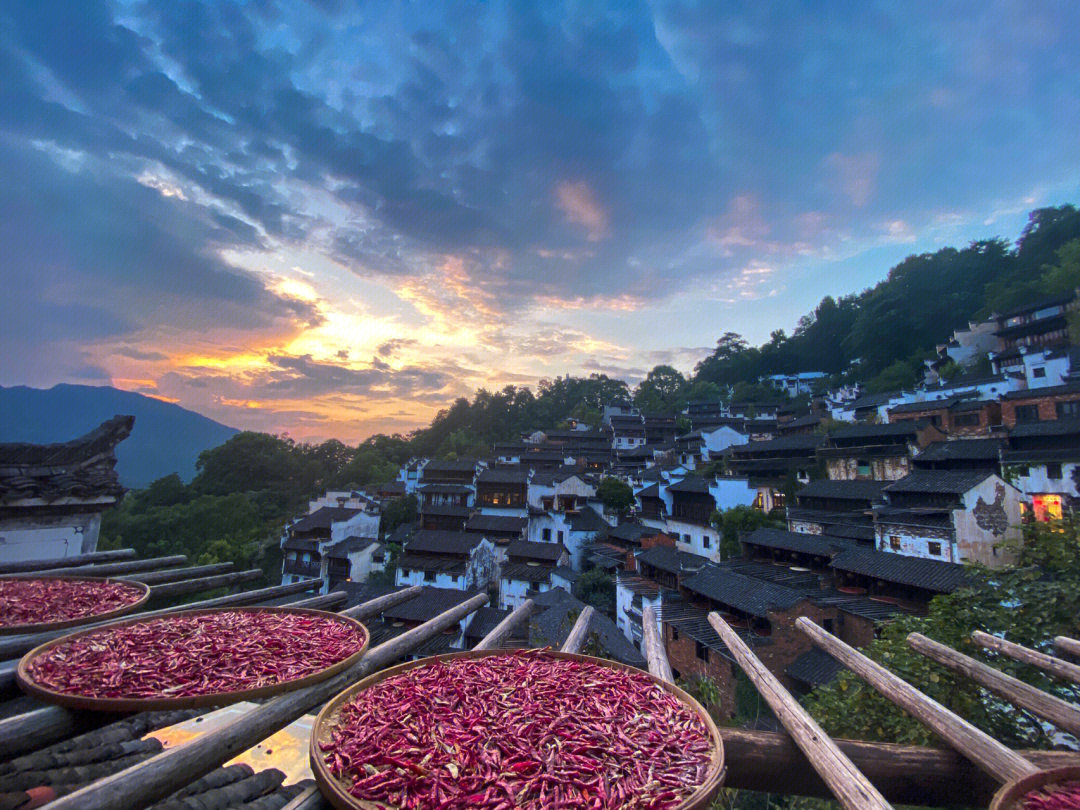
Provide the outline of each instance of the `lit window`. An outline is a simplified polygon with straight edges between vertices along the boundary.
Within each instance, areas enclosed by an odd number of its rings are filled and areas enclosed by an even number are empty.
[[[1062,507],[1062,497],[1057,494],[1034,495],[1032,506],[1035,519],[1039,521],[1060,520],[1063,514]]]

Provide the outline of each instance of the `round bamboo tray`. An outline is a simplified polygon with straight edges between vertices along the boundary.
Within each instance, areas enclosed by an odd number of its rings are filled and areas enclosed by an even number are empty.
[[[330,773],[319,746],[329,740],[342,707],[358,693],[384,680],[416,667],[427,665],[437,660],[449,660],[461,658],[478,658],[495,655],[514,655],[506,650],[482,650],[438,655],[384,669],[365,678],[342,692],[326,704],[318,715],[312,729],[309,753],[312,770],[321,793],[338,810],[375,810],[386,807],[385,803],[372,802],[358,799],[350,795],[345,784]],[[711,764],[703,782],[676,810],[704,810],[719,791],[726,771],[722,739],[715,723],[701,704],[684,690],[637,668],[610,660],[578,654],[546,650],[544,654],[559,658],[568,658],[617,669],[628,670],[648,678],[665,690],[673,694],[700,716],[713,743]]]
[[[1056,783],[1080,781],[1080,766],[1067,766],[1059,768],[1044,770],[1026,777],[1007,783],[996,792],[989,806],[989,810],[1022,810],[1022,799],[1028,793],[1043,786]]]
[[[108,578],[85,576],[53,576],[12,575],[0,577],[0,581],[13,580],[32,580],[47,581],[52,580],[75,581],[89,581],[105,583],[117,583],[131,586],[143,592],[138,600],[109,611],[60,621],[13,625],[0,625],[0,636],[31,634],[56,630],[104,621],[126,615],[143,607],[150,597],[150,587],[140,582],[112,577]]]
[[[367,650],[371,634],[361,622],[334,613],[306,608],[272,607],[236,608],[226,607],[186,611],[146,619],[138,617],[69,634],[41,645],[30,651],[20,660],[16,673],[17,684],[27,693],[49,703],[73,709],[115,712],[132,712],[152,710],[168,710],[226,705],[241,701],[268,697],[309,686],[330,678],[354,665]],[[166,619],[221,612],[276,613],[305,614],[332,619],[359,628],[364,634],[363,644],[356,653],[331,666],[305,677],[250,689],[180,697],[124,698],[96,698],[59,692],[36,683],[29,675],[29,664],[36,657],[61,644],[83,635],[134,624],[144,621],[160,621]]]

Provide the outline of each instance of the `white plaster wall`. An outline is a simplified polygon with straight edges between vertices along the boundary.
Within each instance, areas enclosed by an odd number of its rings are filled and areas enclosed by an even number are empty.
[[[11,518],[0,521],[0,562],[58,559],[96,551],[101,522],[101,514],[96,512],[84,514]]]

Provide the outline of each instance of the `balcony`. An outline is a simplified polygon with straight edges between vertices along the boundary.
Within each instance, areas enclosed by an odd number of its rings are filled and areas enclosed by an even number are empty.
[[[319,562],[305,562],[286,559],[283,563],[282,574],[289,574],[307,577],[319,577],[321,574]]]

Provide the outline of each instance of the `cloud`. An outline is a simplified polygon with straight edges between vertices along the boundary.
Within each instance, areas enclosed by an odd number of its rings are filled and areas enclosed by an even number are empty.
[[[556,204],[569,222],[584,227],[589,241],[598,241],[609,236],[610,214],[600,203],[591,187],[585,181],[561,181],[555,185]]]
[[[835,152],[826,157],[825,165],[835,173],[834,183],[841,193],[845,195],[855,207],[860,208],[865,206],[872,198],[876,190],[878,174],[880,167],[880,156],[874,152],[855,154],[843,154]]]

